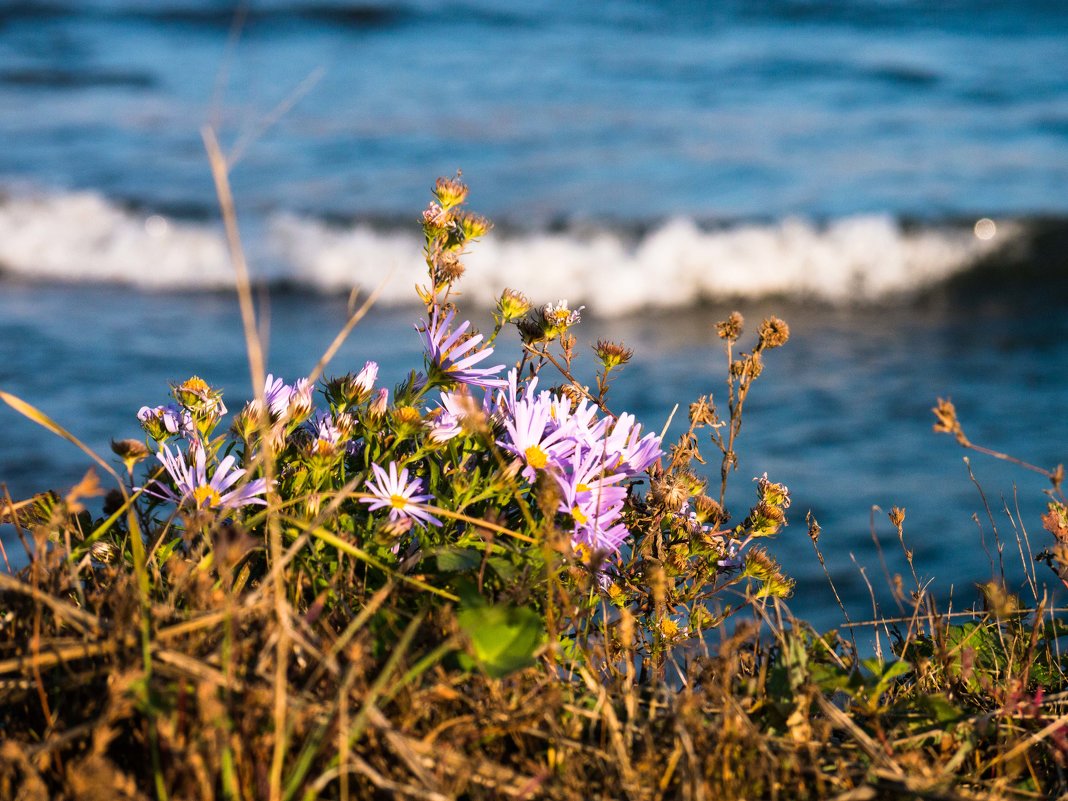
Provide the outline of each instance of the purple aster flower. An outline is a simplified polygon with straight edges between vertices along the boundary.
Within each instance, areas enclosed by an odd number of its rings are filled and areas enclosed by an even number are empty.
[[[379,366],[377,362],[368,360],[353,381],[353,385],[356,390],[364,395],[369,395],[373,388],[379,372]]]
[[[148,407],[144,406],[137,412],[137,417],[146,433],[156,440],[162,440],[177,434],[190,439],[194,434],[195,428],[190,412],[172,403],[165,406]]]
[[[635,475],[644,471],[663,454],[660,445],[660,437],[654,433],[641,437],[641,425],[635,423],[635,416],[623,412],[618,418],[609,435],[605,438],[604,451],[611,456],[615,463],[612,469],[621,469],[631,475]]]
[[[234,469],[235,459],[232,455],[225,458],[219,463],[209,480],[207,474],[204,448],[196,447],[191,449],[191,461],[179,451],[172,453],[168,445],[163,445],[157,457],[164,466],[175,485],[173,489],[157,482],[151,488],[145,487],[146,493],[182,505],[191,505],[197,509],[236,509],[246,505],[255,504],[265,505],[266,501],[261,497],[266,491],[266,479],[260,478],[239,486],[235,486],[247,471],[240,468]]]
[[[464,339],[463,336],[470,326],[470,321],[465,321],[454,331],[450,332],[449,328],[455,313],[451,311],[441,320],[436,309],[430,321],[417,329],[424,344],[429,362],[449,380],[480,387],[500,387],[505,385],[505,380],[495,377],[504,368],[504,364],[484,368],[474,367],[493,353],[493,347],[479,348],[484,336],[478,334]]]
[[[443,525],[440,520],[416,505],[434,498],[430,494],[418,494],[422,487],[422,480],[416,477],[410,481],[408,468],[402,468],[398,476],[396,461],[389,464],[389,474],[376,463],[370,464],[375,477],[366,481],[368,491],[375,497],[359,499],[361,502],[369,504],[369,511],[388,507],[390,521],[397,521],[403,518],[411,518],[423,524]]]
[[[568,430],[564,428],[550,427],[551,404],[547,393],[534,398],[526,396],[514,402],[513,415],[503,421],[507,436],[506,440],[497,441],[504,449],[520,457],[525,465],[522,475],[533,484],[538,470],[544,469],[551,464],[559,468],[561,462],[573,449],[573,444],[566,439]]]
[[[280,419],[287,411],[292,390],[281,377],[276,378],[273,374],[267,374],[264,390],[264,402],[274,419]]]
[[[562,472],[554,474],[562,492],[560,511],[570,514],[578,526],[583,527],[594,525],[599,521],[613,520],[619,516],[626,496],[626,489],[618,484],[627,477],[622,473],[605,475],[603,465],[597,452],[575,450],[567,461],[560,464]]]
[[[630,533],[629,529],[622,523],[610,523],[598,521],[597,525],[577,528],[573,536],[573,542],[577,545],[585,545],[595,551],[611,553],[617,553]]]
[[[429,430],[429,438],[436,443],[444,443],[461,434],[463,429],[460,418],[448,411],[443,406],[430,412],[426,420]]]

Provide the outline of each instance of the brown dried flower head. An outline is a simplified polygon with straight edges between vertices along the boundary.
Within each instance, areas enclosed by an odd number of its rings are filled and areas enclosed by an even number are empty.
[[[953,435],[961,446],[970,447],[970,442],[964,434],[960,423],[957,417],[954,404],[948,399],[937,398],[937,405],[931,409],[936,417],[936,422],[933,426],[933,430],[937,433],[947,433]]]
[[[455,251],[445,250],[435,252],[433,259],[434,276],[437,282],[443,284],[450,284],[455,282],[464,275],[465,267]]]
[[[705,494],[701,494],[693,498],[694,513],[700,523],[715,526],[727,520],[729,516],[722,506],[715,500]]]
[[[695,425],[703,425],[716,426],[719,421],[718,415],[715,409],[711,396],[700,396],[698,400],[690,405],[689,410],[689,418],[691,423]]]
[[[720,338],[733,342],[739,338],[743,330],[744,322],[743,316],[739,312],[733,311],[725,321],[718,322],[715,327]]]
[[[777,348],[783,345],[788,341],[790,334],[789,327],[785,321],[773,316],[762,321],[758,330],[758,342],[761,347],[767,349]]]
[[[906,514],[906,510],[901,507],[893,506],[888,514],[890,522],[898,529],[902,527]]]

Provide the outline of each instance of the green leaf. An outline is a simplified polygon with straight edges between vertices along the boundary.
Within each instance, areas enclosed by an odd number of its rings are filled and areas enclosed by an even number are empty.
[[[952,723],[960,720],[964,717],[964,713],[959,709],[948,701],[944,696],[932,694],[924,696],[920,700],[921,706],[927,710],[939,723],[944,724]]]
[[[515,576],[517,571],[515,565],[510,561],[502,557],[492,556],[487,559],[488,563],[499,576],[505,581],[511,581]]]
[[[446,548],[436,552],[436,559],[437,569],[441,572],[464,572],[476,569],[480,566],[483,557],[477,550],[458,548]]]
[[[460,627],[469,639],[475,662],[489,677],[498,678],[533,664],[535,653],[545,640],[545,633],[541,617],[531,609],[500,605],[490,606],[481,606],[465,609],[457,615]]]

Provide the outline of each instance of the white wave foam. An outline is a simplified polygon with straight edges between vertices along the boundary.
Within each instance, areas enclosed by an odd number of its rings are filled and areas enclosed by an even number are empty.
[[[924,289],[962,270],[1019,233],[1019,226],[1001,224],[994,239],[979,239],[970,228],[931,227],[906,230],[889,215],[849,217],[822,227],[799,219],[706,231],[686,218],[669,221],[634,242],[610,231],[490,235],[467,256],[468,272],[461,284],[466,302],[491,307],[504,287],[518,288],[539,303],[564,297],[598,315],[622,315],[646,308],[677,308],[706,300],[779,294],[839,302],[874,300]],[[0,202],[0,265],[11,273],[35,279],[122,282],[157,289],[194,289],[232,286],[233,278],[222,233],[218,225],[178,221],[126,211],[89,192],[11,197]],[[380,300],[388,305],[413,302],[413,285],[425,279],[420,237],[408,232],[384,232],[360,223],[346,229],[284,213],[245,227],[254,275],[326,291],[371,290],[387,279]]]

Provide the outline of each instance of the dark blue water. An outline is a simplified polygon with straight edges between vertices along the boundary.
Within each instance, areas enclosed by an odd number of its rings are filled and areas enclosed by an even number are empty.
[[[1024,575],[1005,501],[1039,550],[1044,479],[978,456],[972,461],[1007,549],[998,560],[992,526],[952,440],[932,434],[930,408],[938,396],[952,396],[973,440],[1050,468],[1065,457],[1068,148],[1068,5],[1062,2],[785,2],[753,3],[369,2],[266,0],[242,6],[209,0],[14,0],[0,5],[0,388],[31,400],[99,451],[113,438],[136,435],[135,410],[165,400],[167,383],[197,373],[224,387],[234,406],[250,393],[236,303],[230,294],[193,291],[230,282],[201,135],[212,124],[234,160],[232,177],[255,277],[319,291],[272,294],[270,368],[291,379],[308,371],[344,320],[347,290],[393,276],[384,305],[363,323],[336,359],[338,373],[377,358],[390,382],[421,363],[407,300],[420,267],[416,220],[434,177],[463,168],[476,207],[502,223],[471,260],[466,302],[477,317],[504,285],[528,291],[538,303],[565,297],[589,307],[580,334],[625,339],[638,354],[619,382],[616,405],[659,429],[675,405],[721,389],[723,361],[710,327],[734,296],[754,324],[765,311],[787,317],[795,332],[788,347],[772,354],[750,401],[729,503],[739,518],[752,498],[751,478],[766,471],[794,492],[791,524],[774,548],[799,582],[794,608],[825,626],[841,621],[803,526],[805,510],[819,518],[827,564],[855,619],[871,608],[859,563],[892,613],[871,533],[872,507],[903,506],[919,572],[962,606],[1002,560],[1013,583]],[[16,497],[77,482],[88,464],[78,452],[4,407],[0,409],[0,478]],[[883,511],[873,515],[892,572],[908,571]]]
[[[251,0],[236,44],[226,46],[237,3],[209,0],[8,0],[0,11],[0,173],[50,187],[88,188],[155,207],[210,209],[214,203],[198,128],[214,120],[228,144],[258,130],[264,118],[310,76],[322,75],[293,108],[249,147],[234,177],[240,200],[250,210],[285,208],[346,215],[409,215],[424,202],[428,180],[461,167],[477,188],[484,211],[521,222],[580,216],[638,219],[667,215],[775,218],[791,213],[832,217],[865,212],[917,215],[1030,213],[1068,210],[1068,70],[1068,6],[1058,0],[943,2],[877,0],[573,3],[556,0],[383,3],[336,0]]]

